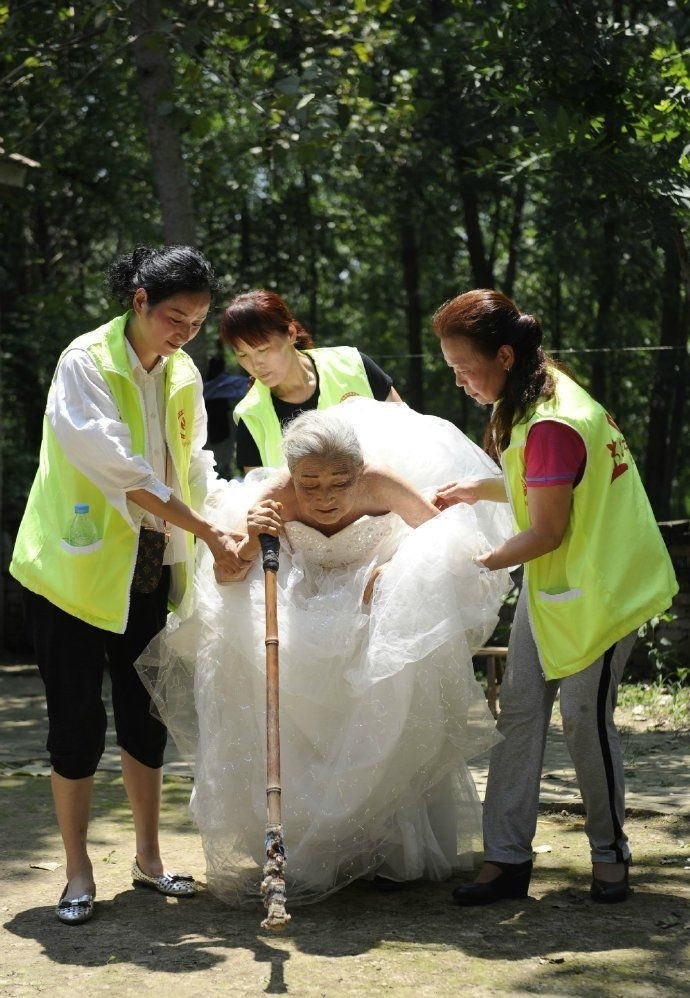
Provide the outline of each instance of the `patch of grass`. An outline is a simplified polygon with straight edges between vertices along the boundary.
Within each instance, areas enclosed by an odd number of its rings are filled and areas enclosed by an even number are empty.
[[[688,681],[690,670],[680,668],[673,676],[661,677],[650,683],[622,683],[619,689],[618,703],[623,708],[630,709],[634,713],[636,709],[648,719],[674,731],[684,730],[690,727],[690,688]]]

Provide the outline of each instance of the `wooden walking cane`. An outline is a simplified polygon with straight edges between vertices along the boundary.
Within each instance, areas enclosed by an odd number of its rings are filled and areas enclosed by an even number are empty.
[[[284,930],[291,917],[286,911],[286,897],[284,871],[286,861],[281,814],[280,744],[279,723],[279,667],[277,609],[277,573],[279,562],[279,538],[262,533],[259,537],[262,549],[265,584],[266,634],[266,703],[267,747],[267,820],[265,846],[266,858],[261,889],[268,914],[261,924],[262,928],[278,931]]]

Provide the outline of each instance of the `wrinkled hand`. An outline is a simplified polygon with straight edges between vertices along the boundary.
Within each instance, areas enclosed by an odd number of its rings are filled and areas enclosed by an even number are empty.
[[[431,501],[436,508],[443,510],[459,503],[465,503],[471,505],[477,502],[479,498],[478,491],[478,482],[474,481],[457,481],[448,483],[438,488]]]
[[[282,519],[280,515],[282,508],[282,503],[271,499],[264,499],[249,509],[247,516],[247,531],[250,539],[255,539],[263,532],[277,537],[282,527]]]
[[[217,584],[223,585],[243,579],[260,550],[259,534],[266,534],[277,536],[282,526],[282,520],[280,516],[282,504],[274,500],[266,499],[251,507],[247,514],[247,535],[235,535],[239,540],[237,547],[238,564],[234,567],[217,559],[214,565],[214,572]]]
[[[239,543],[244,539],[244,535],[237,532],[215,527],[206,542],[214,558],[214,571],[217,581],[224,583],[244,577],[249,566],[248,562],[240,557],[238,550]]]
[[[372,600],[375,584],[384,566],[380,566],[375,568],[368,580],[363,595],[363,604],[368,605]]]

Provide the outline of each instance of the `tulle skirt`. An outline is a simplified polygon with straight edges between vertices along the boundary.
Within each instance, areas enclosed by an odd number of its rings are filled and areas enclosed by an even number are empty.
[[[490,637],[509,580],[506,572],[490,573],[472,563],[472,556],[500,543],[512,531],[507,510],[492,503],[453,507],[412,532],[394,516],[365,518],[343,531],[342,554],[319,562],[317,542],[302,525],[287,525],[277,578],[280,652],[280,724],[283,822],[288,858],[286,870],[289,902],[315,901],[356,878],[377,873],[394,880],[441,879],[470,860],[480,843],[481,809],[466,761],[489,748],[498,738],[482,689],[474,678],[470,655]],[[265,625],[264,582],[260,564],[253,567],[245,581],[222,587],[215,584],[210,553],[202,547],[197,567],[193,613],[183,622],[174,616],[137,663],[141,674],[182,752],[196,762],[191,809],[202,836],[210,890],[226,901],[239,902],[258,898],[266,817]],[[496,467],[450,423],[394,405],[356,400],[340,407],[359,434],[367,457],[387,464],[427,491],[455,478],[488,477]],[[238,527],[259,486],[251,478],[245,483],[223,483],[212,498],[209,519]],[[369,608],[361,598],[372,569],[385,562]]]

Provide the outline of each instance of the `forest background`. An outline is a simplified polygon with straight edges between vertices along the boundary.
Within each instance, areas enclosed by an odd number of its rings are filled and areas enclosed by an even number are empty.
[[[223,0],[81,0],[77,3],[0,1],[1,163],[25,171],[23,186],[2,185],[0,263],[3,571],[37,463],[45,399],[56,360],[67,342],[113,315],[101,278],[108,261],[136,244],[191,243],[209,256],[223,282],[225,299],[250,286],[276,288],[321,345],[355,343],[391,373],[401,394],[412,407],[449,418],[480,440],[487,415],[455,388],[431,330],[430,315],[444,300],[473,287],[498,287],[543,321],[546,349],[568,364],[623,427],[659,520],[690,516],[690,440],[686,394],[690,324],[690,51],[690,10],[683,0],[418,0],[250,0],[234,3]],[[217,314],[190,350],[202,370],[217,348]]]

